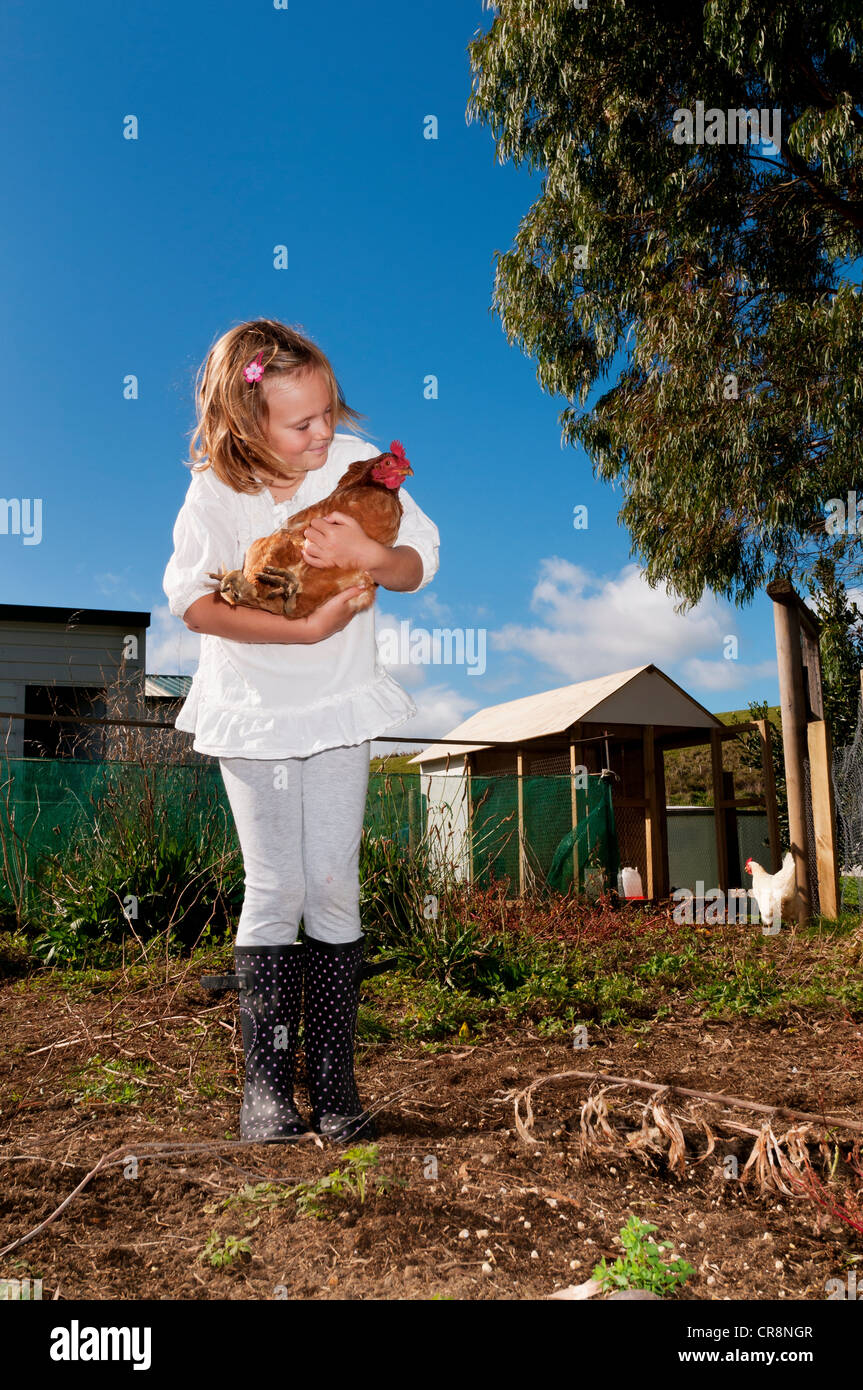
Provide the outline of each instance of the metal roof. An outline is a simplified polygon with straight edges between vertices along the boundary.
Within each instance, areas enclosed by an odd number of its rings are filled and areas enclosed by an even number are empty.
[[[9,622],[63,624],[73,628],[80,625],[144,628],[150,625],[150,613],[129,611],[8,604],[0,604],[0,622]]]
[[[423,763],[488,747],[483,739],[509,742],[514,746],[550,735],[561,734],[576,722],[600,722],[699,728],[722,727],[721,721],[654,665],[646,665],[554,689],[482,709],[451,730],[442,742],[433,744],[411,759],[411,763]],[[451,746],[446,741],[446,737],[462,739],[477,738],[476,744]]]
[[[192,677],[187,675],[145,675],[145,696],[159,698],[179,698],[187,695],[191,686]]]

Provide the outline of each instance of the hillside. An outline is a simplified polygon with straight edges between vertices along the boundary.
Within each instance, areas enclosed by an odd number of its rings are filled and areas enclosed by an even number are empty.
[[[712,805],[712,781],[710,751],[708,747],[670,751],[665,754],[666,796],[668,805]],[[737,739],[731,739],[724,746],[724,767],[734,775],[735,795],[740,797],[760,795],[762,791],[760,771],[744,766],[743,750]],[[751,720],[750,711],[745,709],[715,713],[725,725]],[[779,705],[768,708],[768,718],[781,733]]]

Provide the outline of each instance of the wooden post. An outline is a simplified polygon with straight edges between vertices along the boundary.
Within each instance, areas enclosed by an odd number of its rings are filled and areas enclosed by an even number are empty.
[[[525,869],[524,824],[523,767],[523,752],[520,747],[517,751],[517,820],[519,897],[524,895],[526,878]]]
[[[657,891],[660,898],[668,898],[670,891],[670,877],[667,822],[667,796],[664,763],[664,750],[654,739],[654,771],[657,801],[659,812],[659,822],[660,834],[659,839],[661,874]]]
[[[832,763],[832,741],[826,720],[810,722],[807,729],[810,764],[810,778],[820,911],[822,915],[835,920],[839,916],[840,892],[838,857],[836,851],[835,803],[831,771]]]
[[[720,730],[713,728],[711,732],[711,757],[715,840],[716,844],[718,887],[727,895],[729,887],[728,860],[726,830],[726,822],[723,805],[724,795],[722,772],[723,768],[722,745]]]
[[[762,772],[765,806],[767,815],[771,865],[771,872],[778,872],[781,866],[781,853],[771,741],[772,737],[767,719],[756,721],[761,741]]]
[[[578,822],[577,788],[575,780],[578,763],[576,755],[576,731],[580,733],[580,724],[571,730],[569,747],[570,751],[571,803],[571,814],[572,830],[576,829]],[[573,896],[577,896],[579,892],[580,880],[580,867],[578,843],[574,839],[572,853],[573,885]]]
[[[773,600],[773,605],[779,679],[783,745],[791,847],[795,862],[798,888],[797,916],[800,926],[809,922],[811,911],[808,864],[809,856],[809,841],[805,810],[806,703],[801,652],[800,620],[795,601],[791,601],[787,585],[768,585],[767,593]]]
[[[655,900],[660,896],[663,877],[662,844],[655,761],[655,727],[648,724],[643,731],[643,759],[646,803],[645,812],[646,868],[647,875],[646,897]]]

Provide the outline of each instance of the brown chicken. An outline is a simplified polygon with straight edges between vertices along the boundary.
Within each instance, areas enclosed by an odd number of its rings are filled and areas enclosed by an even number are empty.
[[[228,604],[251,607],[295,619],[303,618],[345,588],[360,584],[364,590],[348,602],[355,613],[373,605],[377,583],[363,570],[310,566],[303,557],[304,530],[311,521],[338,510],[356,519],[367,536],[389,547],[396,541],[404,509],[397,493],[406,476],[414,474],[399,441],[392,441],[389,452],[352,464],[329,497],[298,512],[277,532],[252,544],[244,557],[243,569],[209,576],[219,581],[219,592]]]

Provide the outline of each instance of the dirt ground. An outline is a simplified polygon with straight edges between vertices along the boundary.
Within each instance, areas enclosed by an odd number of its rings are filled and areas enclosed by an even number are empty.
[[[539,1299],[589,1278],[599,1259],[619,1256],[618,1232],[632,1213],[651,1222],[696,1271],[673,1296],[681,1300],[824,1299],[826,1280],[844,1277],[863,1254],[862,1238],[809,1199],[765,1193],[724,1176],[723,1163],[733,1153],[742,1169],[761,1119],[752,1113],[703,1108],[716,1137],[716,1150],[703,1161],[707,1135],[689,1126],[684,1174],[674,1173],[661,1155],[648,1162],[618,1142],[610,1152],[580,1153],[579,1116],[589,1083],[566,1077],[533,1091],[533,1144],[517,1133],[513,1094],[542,1077],[575,1068],[676,1085],[859,1119],[863,1024],[850,1020],[705,1023],[694,1010],[635,1030],[594,1029],[584,1050],[524,1027],[492,1026],[482,1040],[406,1047],[390,1042],[358,1047],[357,1079],[364,1102],[378,1111],[378,1160],[365,1193],[332,1200],[325,1220],[304,1213],[276,1187],[267,1199],[220,1205],[248,1184],[321,1178],[343,1161],[344,1149],[308,1140],[289,1145],[242,1145],[236,1142],[242,1057],[234,995],[214,999],[200,988],[196,975],[175,970],[167,982],[126,987],[58,986],[48,973],[2,983],[0,1025],[8,1047],[2,1066],[2,1244],[10,1243],[49,1216],[109,1150],[126,1160],[99,1173],[38,1236],[0,1259],[0,1278],[42,1278],[44,1299]],[[644,1093],[613,1091],[606,1096],[617,1133],[638,1129]],[[219,1268],[199,1256],[213,1231],[249,1244]],[[212,1149],[147,1158],[147,1146],[208,1143]],[[677,1114],[689,1113],[683,1101],[665,1102]],[[373,1000],[378,981],[369,980],[363,997]],[[373,1173],[393,1180],[379,1191]]]

